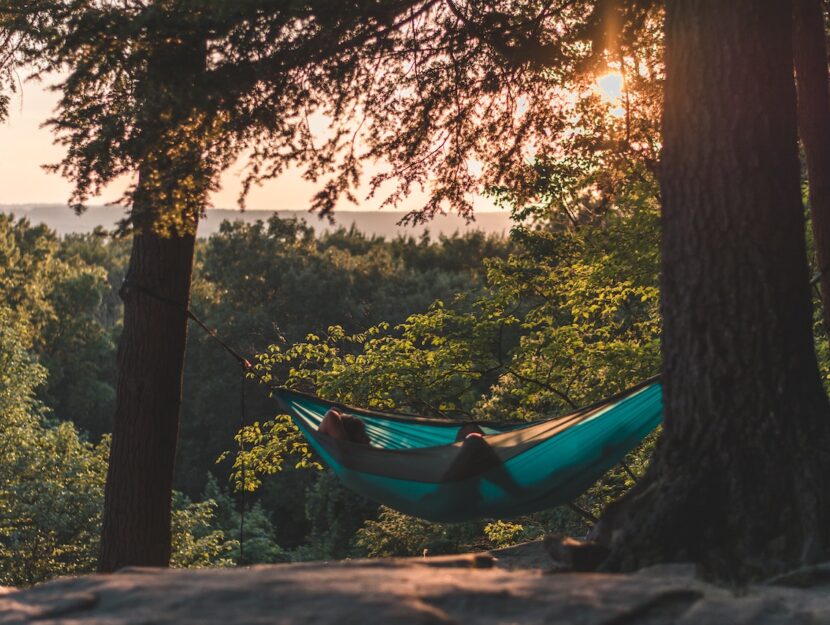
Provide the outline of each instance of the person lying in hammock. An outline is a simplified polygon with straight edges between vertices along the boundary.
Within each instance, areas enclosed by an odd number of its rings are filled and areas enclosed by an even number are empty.
[[[360,418],[349,415],[332,408],[327,411],[319,427],[318,431],[339,440],[344,440],[359,444],[371,445],[371,441],[365,429],[365,424]],[[466,441],[476,442],[472,439],[481,439],[484,435],[483,430],[474,423],[467,423],[460,427],[455,438],[455,442]]]
[[[499,457],[486,440],[482,429],[476,423],[465,423],[456,431],[455,442],[462,443],[446,470],[442,480],[449,481],[460,481],[475,477],[486,472],[489,480],[510,494],[516,492],[519,488],[509,473],[505,470]],[[325,414],[318,431],[336,439],[369,446],[371,441],[366,431],[364,422],[359,418],[332,408]],[[478,486],[469,486],[469,480],[464,482],[467,486],[461,492],[452,490],[452,498],[467,497],[467,506],[478,506],[480,496]]]

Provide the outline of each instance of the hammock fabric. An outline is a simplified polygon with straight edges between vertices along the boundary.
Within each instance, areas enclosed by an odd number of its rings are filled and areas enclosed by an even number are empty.
[[[660,423],[662,416],[661,384],[652,379],[607,400],[561,416],[534,422],[503,423],[477,422],[486,436],[463,443],[453,441],[463,422],[346,407],[285,388],[274,390],[279,406],[290,415],[310,444],[347,487],[368,498],[405,513],[432,521],[457,522],[489,517],[505,518],[545,509],[571,502],[618,462]],[[331,407],[362,420],[373,446],[335,439],[316,430]]]

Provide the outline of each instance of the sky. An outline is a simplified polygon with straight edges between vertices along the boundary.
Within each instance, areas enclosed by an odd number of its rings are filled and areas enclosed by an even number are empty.
[[[41,83],[25,81],[12,99],[9,118],[0,125],[0,144],[3,148],[4,158],[0,159],[0,204],[65,204],[71,192],[71,184],[59,175],[44,171],[41,165],[59,162],[63,154],[63,147],[53,144],[51,130],[40,127],[51,116],[59,95],[48,90],[49,82]],[[302,179],[299,170],[289,170],[280,177],[252,190],[247,201],[248,210],[306,210],[318,186]],[[236,208],[241,182],[242,163],[238,163],[222,176],[220,190],[212,194],[209,205],[216,208]],[[89,204],[104,204],[118,200],[128,181],[121,181],[111,185],[100,197],[90,200]],[[380,194],[375,198],[356,205],[344,200],[337,206],[337,210],[378,210],[384,196]],[[425,194],[414,194],[399,206],[396,210],[412,210],[425,204]],[[497,210],[491,201],[477,196],[475,200],[476,211],[488,211]],[[380,170],[380,166],[366,166],[367,175]],[[356,197],[363,198],[369,193],[365,187]]]

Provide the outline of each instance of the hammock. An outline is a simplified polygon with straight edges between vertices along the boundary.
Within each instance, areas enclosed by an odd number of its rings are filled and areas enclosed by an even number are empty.
[[[350,490],[404,513],[435,522],[459,522],[482,518],[506,518],[566,504],[576,498],[635,447],[660,423],[662,416],[661,386],[654,378],[600,403],[561,416],[534,422],[504,423],[476,422],[485,434],[484,438],[462,444],[454,439],[463,422],[347,407],[289,389],[274,389],[280,407],[290,416],[317,453]],[[362,420],[373,446],[335,439],[316,430],[331,407]]]

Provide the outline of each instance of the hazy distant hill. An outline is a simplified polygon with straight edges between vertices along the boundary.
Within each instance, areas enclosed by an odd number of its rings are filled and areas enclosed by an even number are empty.
[[[366,234],[393,237],[400,233],[418,236],[427,228],[435,237],[439,234],[451,234],[457,231],[480,230],[487,233],[506,234],[510,227],[509,214],[500,212],[483,212],[476,215],[476,221],[468,224],[461,218],[455,215],[437,217],[426,226],[412,227],[403,227],[396,225],[404,213],[387,211],[341,211],[335,215],[336,222],[334,227],[356,225],[358,229]],[[124,215],[121,207],[91,206],[82,216],[77,216],[67,207],[60,205],[31,204],[27,205],[0,205],[0,212],[13,213],[19,217],[26,216],[32,223],[45,223],[60,234],[89,232],[99,225],[109,229]],[[247,222],[266,219],[273,213],[269,211],[251,211],[241,212],[237,210],[215,209],[209,210],[199,227],[199,237],[206,237],[216,232],[222,220],[243,220]],[[304,219],[319,232],[329,230],[333,227],[326,221],[304,211],[276,211],[282,218],[295,217]]]

